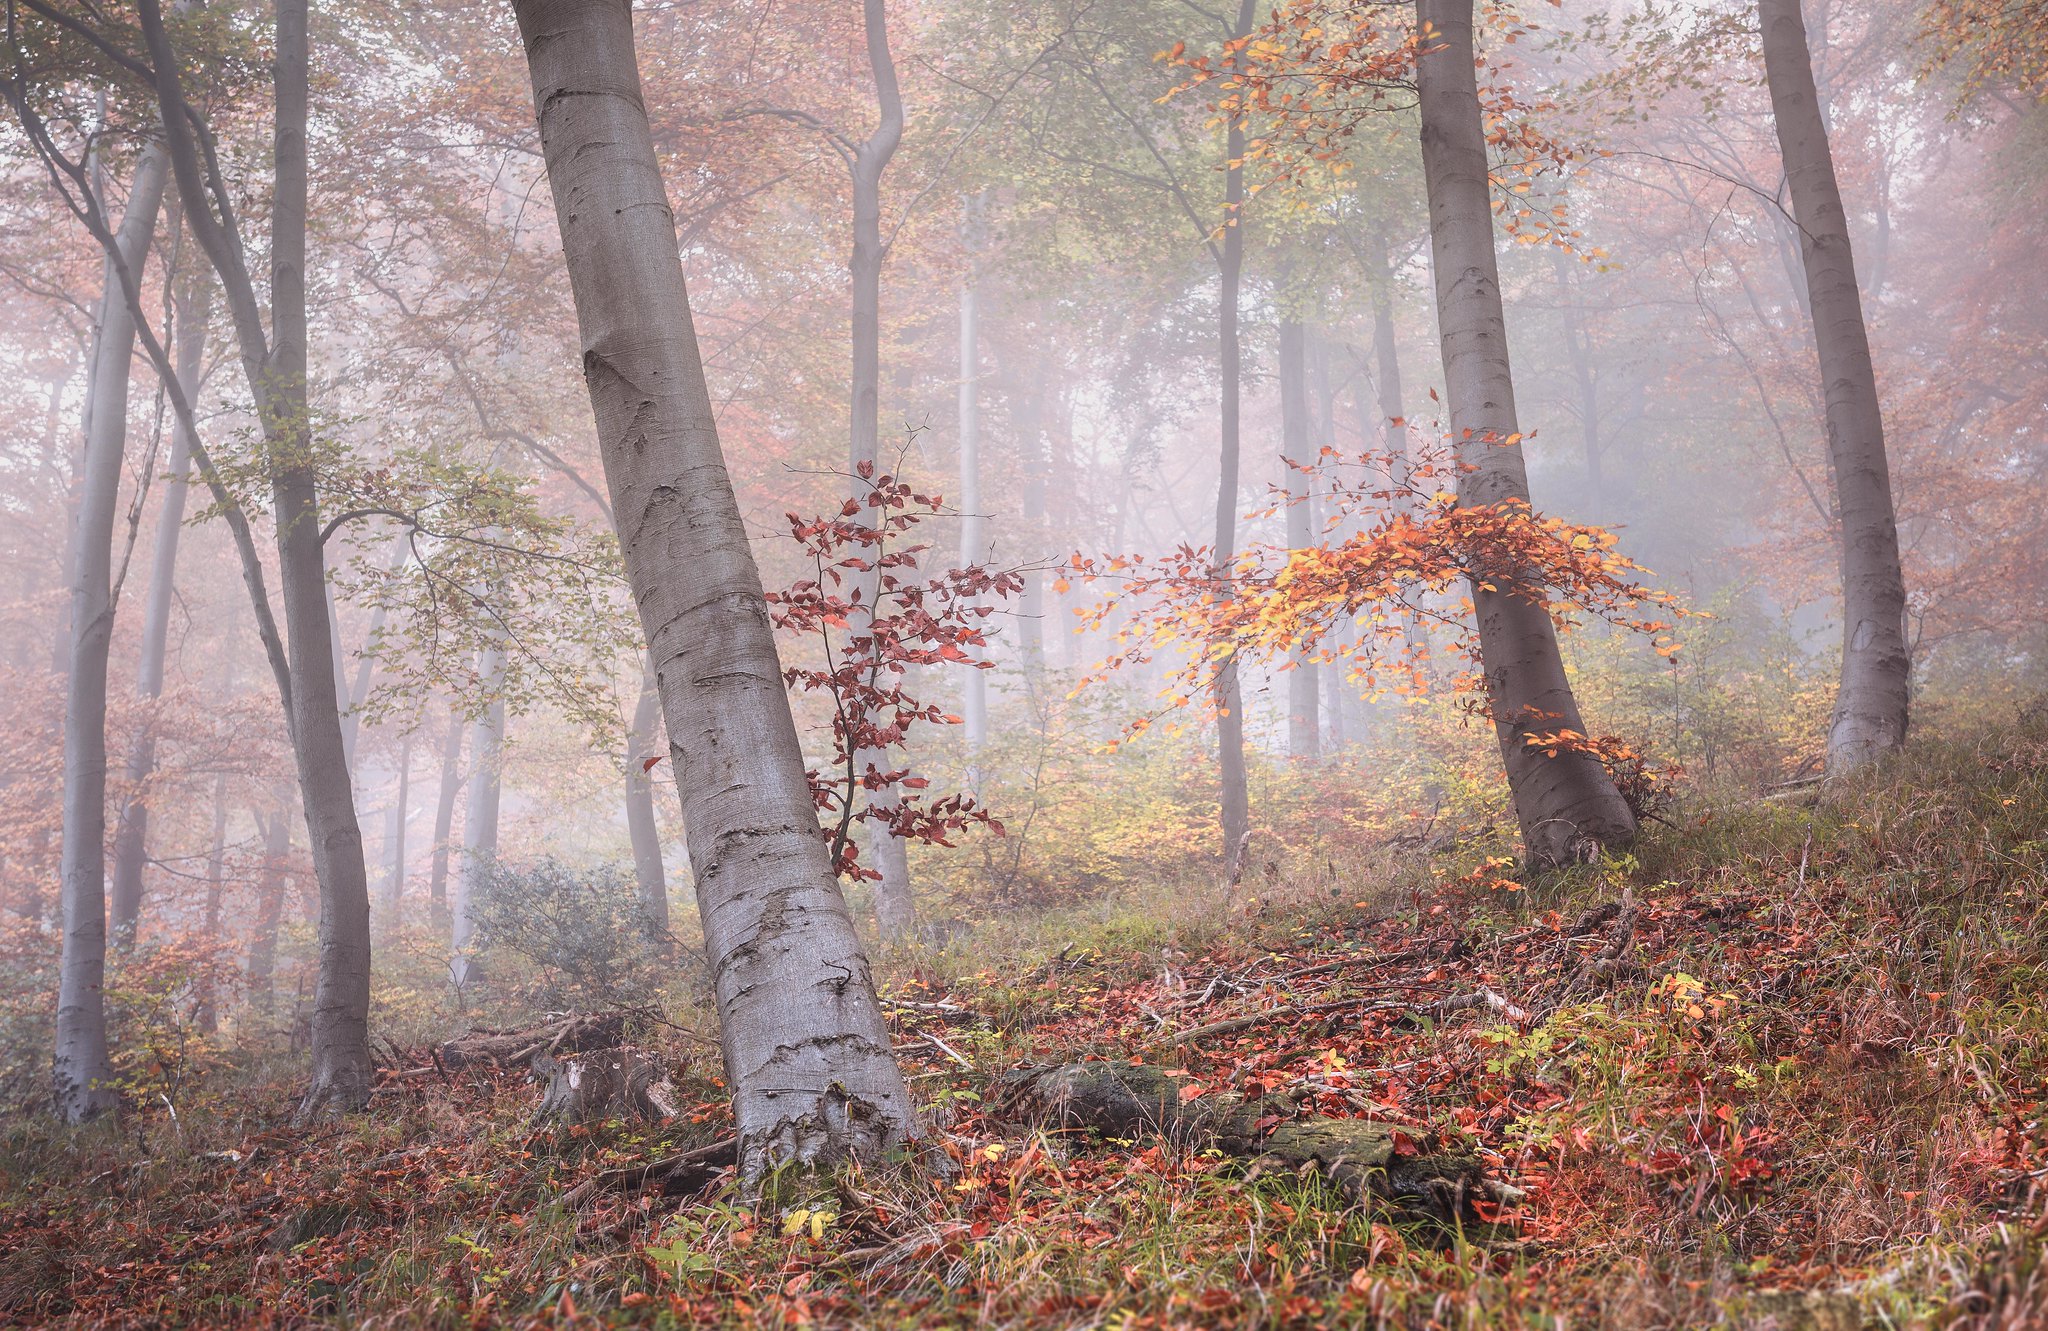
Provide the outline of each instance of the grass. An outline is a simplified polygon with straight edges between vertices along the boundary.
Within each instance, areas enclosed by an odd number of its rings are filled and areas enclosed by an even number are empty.
[[[722,1190],[698,1199],[612,1197],[571,1215],[552,1200],[598,1168],[716,1137],[726,1117],[699,1045],[684,1089],[691,1111],[663,1126],[534,1134],[531,1089],[512,1078],[429,1080],[338,1126],[288,1131],[289,1085],[247,1074],[188,1107],[78,1134],[11,1123],[0,1156],[0,1319],[81,1325],[627,1325],[1603,1327],[2024,1327],[2048,1322],[2040,1183],[2048,1168],[2041,1112],[2048,1028],[2048,731],[2028,726],[1915,745],[1894,765],[1816,797],[1689,800],[1629,857],[1509,891],[1462,857],[1377,856],[1228,895],[1212,883],[1169,884],[981,930],[965,946],[884,959],[890,994],[964,1010],[898,1009],[901,1050],[932,1127],[922,1152],[757,1212]],[[1157,1060],[1200,1087],[1290,1094],[1305,1112],[1380,1117],[1428,1149],[1472,1151],[1524,1192],[1509,1241],[1474,1244],[1408,1229],[1341,1199],[1317,1178],[1267,1172],[1186,1144],[1083,1140],[998,1110],[998,1074],[1016,1064],[1089,1055]],[[1484,988],[1505,997],[1514,1013],[1431,1006]],[[1178,1032],[1257,1013],[1263,1021],[1184,1045]]]

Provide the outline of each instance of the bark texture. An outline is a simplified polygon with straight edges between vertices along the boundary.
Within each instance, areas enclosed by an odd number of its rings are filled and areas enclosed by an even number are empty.
[[[1528,483],[1519,432],[1494,243],[1487,153],[1475,80],[1472,0],[1417,0],[1418,18],[1434,29],[1418,62],[1421,144],[1430,211],[1440,338],[1452,434],[1467,470],[1459,481],[1459,502],[1469,508],[1530,499]],[[1549,611],[1499,576],[1494,590],[1472,585],[1487,694],[1529,861],[1541,867],[1584,861],[1633,839],[1636,820],[1603,765],[1590,755],[1568,752],[1552,758],[1525,743],[1531,733],[1586,729],[1566,676]]]
[[[104,264],[104,286],[90,388],[84,457],[72,548],[74,552],[63,757],[64,786],[61,879],[63,935],[53,1061],[53,1086],[57,1113],[68,1123],[82,1123],[114,1108],[103,990],[107,929],[105,870],[106,731],[108,664],[113,625],[112,548],[126,442],[128,391],[137,328],[113,257]],[[120,263],[131,274],[141,274],[169,176],[163,150],[151,145],[137,164],[116,242]]]
[[[879,1155],[911,1135],[916,1127],[869,971],[819,829],[758,574],[719,444],[684,285],[673,219],[656,161],[638,74],[628,0],[515,0],[578,318],[584,361],[625,567],[650,645],[678,780],[745,1172],[754,1178],[772,1164]]]
[[[188,495],[192,441],[182,417],[175,422],[164,496],[152,547],[151,580],[145,605],[136,693],[146,702],[154,702],[162,694],[176,566]],[[125,785],[127,792],[116,829],[111,894],[111,934],[118,947],[132,946],[139,923],[150,812],[147,784],[156,766],[156,730],[152,720],[137,728],[126,764]],[[176,374],[188,401],[197,397],[207,334],[205,293],[195,282],[180,282],[176,302]],[[158,171],[168,178],[168,161],[158,152]]]
[[[1814,76],[1799,0],[1759,0],[1767,81],[1800,243],[1810,313],[1822,384],[1840,537],[1844,616],[1843,661],[1828,743],[1829,769],[1838,773],[1855,769],[1898,749],[1904,742],[1909,718],[1911,661],[1905,635],[1906,599],[1881,409],[1846,218]]]

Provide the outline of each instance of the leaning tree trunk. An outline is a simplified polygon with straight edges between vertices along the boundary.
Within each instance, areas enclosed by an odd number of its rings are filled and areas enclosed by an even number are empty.
[[[107,681],[113,621],[112,546],[124,458],[130,369],[134,353],[135,325],[114,259],[105,264],[100,323],[89,394],[89,415],[76,524],[64,738],[63,829],[61,877],[63,930],[52,1076],[57,1112],[68,1123],[83,1123],[114,1107],[103,989],[106,942],[105,834]],[[151,242],[168,175],[163,150],[152,144],[139,160],[116,241],[122,265],[139,276]]]
[[[1911,660],[1905,637],[1906,599],[1879,397],[1844,210],[1816,88],[1799,0],[1759,0],[1767,81],[1802,253],[1812,326],[1824,391],[1828,440],[1840,528],[1845,640],[1840,685],[1827,743],[1831,770],[1849,771],[1897,749],[1904,742],[1909,717]]]
[[[643,928],[650,939],[661,940],[669,931],[668,892],[647,762],[657,751],[660,702],[652,670],[644,670],[642,688],[633,719],[625,776],[625,808]]]
[[[715,990],[745,1176],[756,1177],[776,1162],[879,1156],[915,1132],[913,1113],[861,947],[820,831],[757,569],[721,452],[686,295],[674,223],[656,160],[636,63],[629,0],[515,0],[581,333],[583,360],[625,566],[656,665]]]
[[[1494,242],[1487,155],[1475,78],[1472,0],[1417,0],[1418,18],[1437,34],[1418,61],[1421,146],[1430,209],[1440,336],[1452,434],[1467,470],[1459,480],[1458,501],[1465,508],[1529,502],[1529,489],[1519,435]],[[1524,591],[1497,573],[1492,585],[1472,585],[1486,690],[1528,857],[1535,866],[1553,866],[1586,859],[1632,840],[1636,820],[1603,765],[1590,754],[1567,751],[1551,757],[1526,741],[1530,735],[1585,728],[1565,673],[1555,629],[1538,587]]]
[[[1288,501],[1285,520],[1289,549],[1303,551],[1313,543],[1312,474],[1308,469],[1316,460],[1310,441],[1306,328],[1297,319],[1283,319],[1279,326],[1278,370],[1281,405],[1283,482]],[[1288,673],[1288,716],[1289,754],[1296,759],[1320,758],[1319,680],[1317,667],[1304,653],[1293,652]]]
[[[494,868],[497,853],[501,796],[501,771],[506,721],[502,692],[504,672],[503,648],[494,644],[483,651],[479,674],[490,700],[472,728],[472,765],[464,831],[464,851],[451,913],[450,972],[455,986],[467,985],[476,975],[469,953],[473,939],[472,904]]]
[[[177,559],[187,503],[192,441],[181,418],[174,426],[165,495],[153,546],[150,585],[145,606],[137,689],[139,698],[154,703],[162,694]],[[114,862],[111,886],[111,933],[117,947],[132,947],[139,921],[150,812],[147,784],[156,766],[156,727],[152,716],[136,729],[125,771],[126,794],[114,837]],[[176,300],[176,374],[189,401],[197,396],[207,333],[205,291],[197,282],[181,282]],[[158,168],[167,176],[167,164]]]

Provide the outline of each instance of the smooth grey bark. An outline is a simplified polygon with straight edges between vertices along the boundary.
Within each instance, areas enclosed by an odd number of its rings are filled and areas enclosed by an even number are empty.
[[[1313,543],[1311,473],[1303,469],[1314,464],[1308,396],[1307,330],[1299,320],[1282,319],[1278,333],[1278,371],[1282,425],[1281,453],[1284,489],[1288,499],[1285,521],[1289,549],[1304,550]],[[1291,654],[1292,669],[1288,673],[1288,740],[1291,757],[1313,760],[1321,756],[1320,692],[1317,666],[1301,652]]]
[[[60,873],[63,932],[53,1058],[53,1087],[57,1112],[66,1123],[83,1123],[115,1107],[103,990],[107,933],[105,842],[107,684],[114,613],[112,549],[126,441],[129,383],[137,331],[115,257],[106,261],[74,537],[63,757],[63,830]],[[116,241],[120,264],[139,275],[153,235],[168,177],[163,149],[152,143],[138,160]]]
[[[1423,161],[1430,212],[1440,339],[1451,427],[1465,471],[1457,486],[1459,503],[1467,508],[1530,500],[1522,447],[1505,441],[1519,433],[1494,240],[1487,153],[1474,71],[1473,0],[1418,0],[1417,17],[1438,35],[1419,57],[1417,73]],[[1507,570],[1491,577],[1493,588],[1472,584],[1486,693],[1529,861],[1543,867],[1583,861],[1633,839],[1635,818],[1603,765],[1592,755],[1570,751],[1552,757],[1526,743],[1526,736],[1566,729],[1587,733],[1566,676],[1553,621],[1541,602],[1519,592]]]
[[[451,910],[450,973],[456,987],[467,985],[476,977],[476,969],[468,954],[473,938],[472,901],[495,865],[498,844],[502,755],[506,723],[505,706],[501,698],[504,670],[503,648],[495,644],[484,649],[478,671],[489,703],[471,727],[472,760],[464,832],[463,857]]]
[[[153,542],[150,584],[145,605],[137,684],[137,697],[153,703],[162,693],[176,566],[188,497],[192,442],[182,417],[175,422],[163,502]],[[117,947],[132,947],[137,930],[143,894],[143,871],[147,855],[150,808],[146,786],[156,766],[156,728],[152,718],[137,728],[124,771],[127,792],[115,832],[111,900],[111,934]],[[180,281],[176,297],[175,372],[188,401],[197,397],[206,341],[206,293],[196,282]],[[159,170],[168,177],[168,161],[160,158]]]
[[[308,32],[306,0],[277,0],[268,331],[240,241],[229,218],[213,212],[220,196],[201,161],[180,87],[179,64],[164,28],[159,0],[140,0],[139,15],[155,75],[165,137],[188,223],[221,282],[263,435],[288,643],[282,656],[238,507],[226,513],[241,545],[247,579],[287,715],[320,901],[319,962],[310,1022],[311,1076],[298,1116],[367,1106],[372,1065],[369,1045],[370,909],[366,867],[342,732],[309,409],[305,265],[307,221]]]
[[[1242,363],[1240,316],[1243,258],[1242,212],[1245,202],[1243,162],[1247,146],[1243,120],[1233,116],[1226,129],[1224,227],[1218,254],[1220,289],[1217,331],[1219,352],[1219,479],[1215,521],[1213,570],[1218,580],[1227,579],[1234,565],[1241,448],[1241,395]],[[1224,662],[1216,680],[1220,790],[1220,820],[1227,877],[1234,882],[1249,833],[1249,800],[1239,670],[1234,654]],[[1232,38],[1248,34],[1255,11],[1255,0],[1241,0]]]
[[[905,121],[900,89],[889,45],[884,0],[862,0],[865,36],[879,113],[877,127],[867,139],[851,144],[847,157],[853,185],[853,242],[849,263],[852,282],[851,325],[852,371],[849,470],[855,477],[853,499],[865,500],[865,487],[858,478],[864,464],[883,471],[879,457],[880,273],[889,249],[880,228],[880,190],[882,178],[901,141]],[[904,938],[915,926],[916,912],[905,847],[885,826],[869,822],[870,854],[880,878],[875,884],[877,925],[885,940]],[[875,569],[856,590],[863,598],[848,620],[848,636],[865,636],[880,593],[880,569]],[[855,755],[856,772],[890,769],[888,753],[864,749]],[[866,520],[879,523],[879,515],[863,507]]]
[[[720,1019],[726,1075],[733,1092],[742,1175],[753,1180],[774,1164],[878,1156],[917,1132],[913,1112],[863,953],[820,831],[759,576],[721,451],[690,312],[671,213],[656,161],[638,74],[629,0],[515,0],[583,347],[583,362],[626,570],[656,667]]]
[[[962,230],[968,254],[968,268],[959,292],[959,378],[957,402],[960,528],[958,566],[965,569],[985,559],[985,518],[981,510],[980,441],[979,254],[985,231],[986,195],[967,200]],[[969,760],[969,793],[978,793],[980,784],[980,757],[987,744],[987,684],[984,670],[968,669],[963,685],[962,721]]]
[[[668,933],[670,920],[667,884],[646,759],[658,752],[660,703],[652,668],[644,669],[642,687],[633,718],[625,775],[625,808],[643,925],[650,938],[661,939]]]
[[[1823,387],[1830,459],[1840,534],[1845,638],[1840,683],[1827,741],[1830,771],[1847,772],[1882,757],[1904,744],[1910,709],[1911,659],[1905,636],[1906,599],[1881,409],[1845,214],[1798,0],[1759,0],[1767,81],[1800,243],[1814,340]]]
[[[443,752],[434,826],[434,839],[430,859],[429,896],[429,920],[432,931],[438,935],[450,929],[452,922],[447,890],[453,830],[453,812],[463,779],[461,767],[464,727],[458,712],[451,705]]]

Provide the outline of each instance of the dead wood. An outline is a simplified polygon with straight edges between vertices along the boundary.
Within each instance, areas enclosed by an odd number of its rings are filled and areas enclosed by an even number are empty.
[[[437,1061],[449,1069],[482,1066],[505,1068],[526,1064],[537,1056],[585,1052],[619,1046],[623,1042],[626,1013],[616,1011],[590,1014],[572,1014],[545,1025],[513,1031],[480,1030],[441,1045],[436,1052]]]
[[[1275,1096],[1251,1100],[1225,1091],[1182,1100],[1182,1083],[1153,1066],[1118,1062],[1089,1062],[1019,1070],[1006,1078],[1005,1108],[1037,1114],[1063,1126],[1089,1128],[1105,1136],[1127,1138],[1160,1135],[1188,1144],[1210,1146],[1250,1160],[1258,1167],[1319,1173],[1353,1201],[1387,1206],[1402,1217],[1467,1230],[1487,1224],[1478,1204],[1516,1201],[1517,1191],[1487,1177],[1477,1160],[1463,1155],[1418,1153],[1406,1136],[1382,1121],[1297,1115],[1291,1102]]]
[[[613,1118],[652,1120],[673,1117],[678,1111],[675,1088],[664,1063],[637,1048],[621,1047],[555,1057],[544,1053],[533,1058],[533,1075],[547,1080],[532,1122],[551,1121],[570,1125]]]
[[[613,1192],[635,1192],[658,1184],[665,1195],[683,1195],[701,1190],[736,1161],[737,1137],[726,1137],[692,1150],[630,1166],[608,1169],[587,1179],[561,1196],[559,1204],[566,1209],[573,1209],[597,1194]]]

